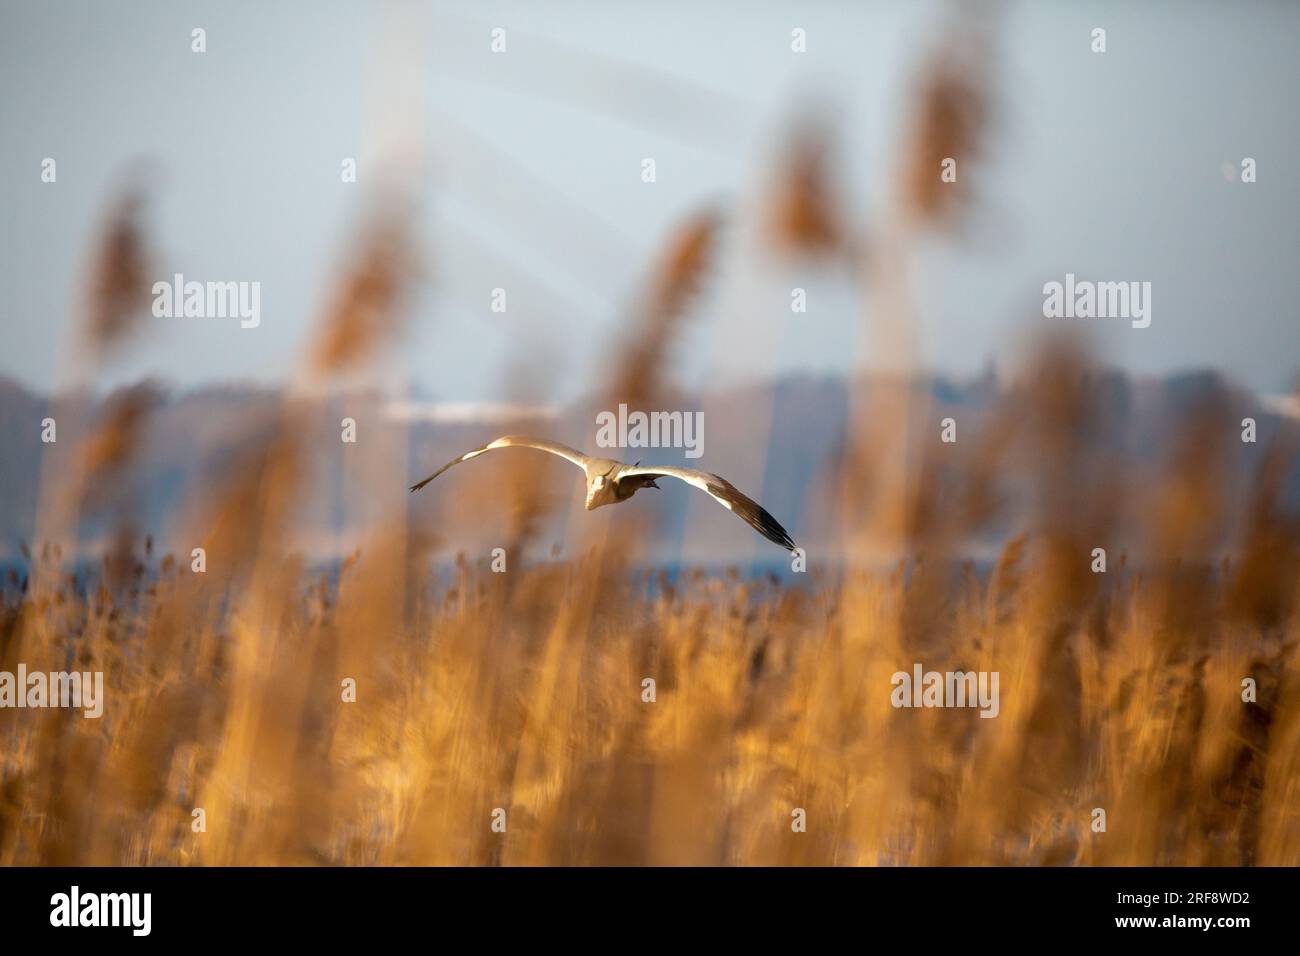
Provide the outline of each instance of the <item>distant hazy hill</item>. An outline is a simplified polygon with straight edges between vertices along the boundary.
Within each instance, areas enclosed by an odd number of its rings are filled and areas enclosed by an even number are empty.
[[[507,430],[553,437],[592,453],[659,464],[680,464],[718,472],[760,500],[803,542],[815,546],[831,532],[822,502],[844,446],[850,391],[843,380],[801,377],[664,403],[666,408],[704,410],[704,457],[687,460],[680,449],[600,449],[595,446],[594,408],[582,403],[563,408],[397,402],[375,395],[337,396],[308,403],[305,416],[314,431],[302,443],[310,458],[311,478],[303,483],[303,539],[312,551],[346,550],[356,544],[358,501],[372,497],[394,503],[410,481]],[[275,392],[225,386],[167,395],[152,414],[133,478],[139,490],[136,525],[168,545],[183,509],[212,488],[253,430],[275,412],[281,400]],[[1259,420],[1259,447],[1266,448],[1279,428],[1296,429],[1285,400],[1260,401],[1231,393],[1214,373],[1202,372],[1138,383],[1114,373],[1097,380],[1103,414],[1090,424],[1086,442],[1120,448],[1137,460],[1161,456],[1176,417],[1207,402],[1240,406]],[[0,557],[32,538],[40,468],[42,418],[49,412],[47,399],[0,379]],[[458,468],[409,502],[411,521],[433,528],[449,550],[472,549],[501,538],[509,517],[482,488],[515,471],[489,458]],[[673,481],[658,492],[641,492],[633,504],[655,516],[660,552],[692,560],[761,553],[765,542],[704,497]],[[1015,399],[988,376],[965,384],[934,378],[914,386],[930,394],[930,421],[916,426],[937,430],[939,419],[951,415],[960,421],[962,440],[972,440],[1001,397],[1016,414]],[[578,479],[564,463],[523,452],[509,452],[533,469],[553,504],[570,505],[581,500]],[[373,474],[357,463],[378,455],[377,448],[404,450],[408,458],[404,474],[394,466]],[[338,424],[346,416],[358,421],[359,443],[345,446],[338,439]],[[1015,502],[992,528],[993,542],[1016,524]],[[91,542],[104,531],[112,515],[88,523],[82,534]],[[560,542],[563,520],[542,534],[541,542]],[[1291,502],[1300,502],[1300,475],[1288,478]],[[1245,465],[1231,479],[1243,486],[1252,477]]]

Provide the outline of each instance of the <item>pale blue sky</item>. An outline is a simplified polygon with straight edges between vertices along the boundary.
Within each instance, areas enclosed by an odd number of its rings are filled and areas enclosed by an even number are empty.
[[[399,360],[415,382],[440,400],[503,399],[531,388],[564,399],[619,330],[650,259],[670,225],[711,199],[733,202],[743,222],[796,118],[817,107],[834,119],[846,212],[867,227],[891,184],[891,157],[914,69],[941,21],[940,5],[891,3],[442,2],[411,16],[402,4],[205,2],[0,2],[0,372],[47,389],[65,336],[92,234],[113,185],[134,158],[149,157],[158,173],[150,221],[165,276],[262,282],[262,323],[255,331],[213,321],[151,320],[137,347],[106,374],[109,383],[155,373],[183,386],[232,379],[279,380],[303,346],[351,222],[361,210],[385,118],[409,106],[424,119],[428,190],[421,225],[430,276]],[[1295,176],[1300,142],[1300,4],[1188,3],[1008,3],[999,37],[1002,116],[981,170],[981,214],[967,239],[933,244],[922,266],[922,354],[930,367],[963,375],[1014,353],[1041,327],[1041,285],[1066,273],[1153,282],[1153,323],[1142,331],[1121,322],[1086,326],[1103,357],[1138,373],[1213,366],[1264,392],[1286,389],[1297,369],[1300,214]],[[682,381],[848,369],[860,319],[843,278],[754,264],[734,234],[682,351]],[[1222,165],[1256,158],[1258,183],[1228,182]],[[339,162],[349,155],[361,159],[360,184],[340,183]],[[789,314],[790,286],[809,288],[809,314]],[[490,28],[507,29],[508,54],[489,53]],[[488,310],[494,286],[510,293],[506,317]],[[808,30],[808,53],[790,53],[791,28]],[[1108,53],[1090,52],[1092,27],[1108,29]],[[641,157],[657,159],[658,183],[639,180]],[[58,184],[40,182],[44,156],[57,158]],[[190,30],[206,28],[208,52],[190,53]],[[527,388],[510,369],[544,369]],[[771,331],[745,347],[755,322]]]

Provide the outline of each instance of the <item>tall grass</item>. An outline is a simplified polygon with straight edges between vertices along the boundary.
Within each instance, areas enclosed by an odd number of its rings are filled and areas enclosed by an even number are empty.
[[[67,583],[49,598],[8,604],[0,618],[0,667],[105,670],[110,698],[100,721],[62,710],[0,712],[3,741],[0,859],[7,864],[987,864],[1293,864],[1300,861],[1294,595],[1295,538],[1285,541],[1288,575],[1275,575],[1276,533],[1246,543],[1225,570],[1184,561],[1108,572],[1104,587],[1075,570],[1061,543],[1048,532],[1009,547],[989,580],[908,561],[893,574],[814,575],[806,587],[698,573],[648,589],[643,577],[592,563],[610,558],[599,547],[571,561],[497,574],[464,560],[447,588],[422,587],[422,557],[381,535],[330,584],[265,551],[239,575],[193,575],[182,561],[140,559],[116,584],[82,591]],[[933,668],[999,670],[1002,713],[989,721],[968,710],[896,710],[889,704],[890,674],[918,659]],[[358,680],[357,703],[340,701],[341,678]],[[1241,702],[1242,677],[1258,682],[1258,703]],[[808,833],[791,832],[792,808],[808,811]],[[206,809],[207,832],[191,832],[193,807]],[[1107,832],[1091,831],[1093,807],[1107,810]],[[489,829],[494,808],[507,810],[507,832]],[[657,700],[642,701],[642,678],[657,680]]]

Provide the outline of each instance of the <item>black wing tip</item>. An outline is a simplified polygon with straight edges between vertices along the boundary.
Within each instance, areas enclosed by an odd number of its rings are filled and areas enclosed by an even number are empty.
[[[756,502],[744,495],[728,482],[715,476],[717,480],[718,491],[732,504],[733,510],[764,537],[791,552],[795,551],[797,546],[792,537],[768,511]]]
[[[760,508],[760,517],[762,525],[759,529],[767,538],[792,553],[798,548],[794,540],[786,530],[764,509]]]

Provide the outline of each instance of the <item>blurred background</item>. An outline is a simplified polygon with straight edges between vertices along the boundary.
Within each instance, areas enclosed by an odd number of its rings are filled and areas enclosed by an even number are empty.
[[[103,669],[110,690],[102,723],[55,711],[0,714],[0,863],[769,863],[1294,864],[1300,857],[1300,683],[1294,654],[1300,549],[1300,437],[1296,337],[1298,7],[1291,3],[232,3],[0,3],[0,564],[0,667]],[[713,470],[765,505],[807,551],[806,569],[700,493],[676,482],[588,515],[572,466],[517,449],[464,465],[413,497],[406,487],[452,458],[508,431],[561,440],[595,454],[595,413],[620,406],[704,413],[703,458],[670,447],[609,454]],[[1001,672],[1001,716],[890,708],[890,673],[924,666]],[[1150,321],[1044,318],[1043,286],[1066,278],[1151,284]],[[152,285],[185,281],[258,283],[261,321],[154,315]],[[808,840],[789,831],[791,807],[809,810]],[[1098,804],[1112,815],[1108,839],[1087,825]],[[495,807],[510,808],[509,836],[487,829]]]
[[[787,514],[807,498],[810,480],[844,433],[845,384],[855,372],[897,368],[945,380],[944,396],[960,407],[1008,379],[1042,335],[1069,327],[1103,363],[1139,383],[1212,370],[1259,396],[1269,413],[1294,415],[1297,208],[1287,171],[1300,141],[1300,120],[1277,99],[1300,80],[1294,48],[1300,13],[1293,4],[993,4],[974,8],[980,31],[964,30],[944,4],[664,4],[615,10],[596,3],[276,4],[138,2],[122,8],[56,2],[3,5],[0,264],[4,415],[22,422],[55,390],[85,385],[97,394],[151,376],[166,390],[180,431],[192,436],[258,390],[282,388],[312,337],[353,231],[386,191],[398,195],[415,253],[402,307],[409,320],[343,388],[382,392],[378,414],[427,434],[419,465],[436,467],[521,411],[542,419],[535,427],[593,451],[591,408],[605,354],[636,331],[650,264],[680,224],[706,208],[723,214],[709,262],[673,334],[665,377],[684,408],[718,393],[706,416],[706,466],[722,471],[759,442],[781,463],[768,490]],[[914,125],[928,56],[980,57],[980,135],[959,158],[960,220],[908,243],[907,346],[870,337],[870,315],[898,305],[862,282],[864,248],[892,228],[891,210],[915,168],[899,153]],[[148,278],[260,282],[262,319],[256,330],[208,319],[151,319],[88,376],[63,367],[103,220],[127,188],[148,198],[138,216],[149,250]],[[1153,323],[1042,319],[1042,285],[1065,275],[1152,283]],[[769,241],[774,210],[804,144],[841,248]],[[4,472],[4,538],[31,537],[36,432],[11,428]],[[194,454],[169,441],[171,486],[153,488],[151,524],[162,533]],[[728,416],[753,408],[754,391],[770,391],[779,429],[745,429]],[[1258,181],[1239,182],[1243,157],[1257,160]],[[57,182],[40,177],[45,157],[57,161]],[[205,30],[205,53],[191,51],[193,29]],[[1092,52],[1096,27],[1106,29],[1106,52]],[[804,290],[806,312],[791,310],[792,289]],[[655,182],[641,180],[645,158],[655,161]]]

